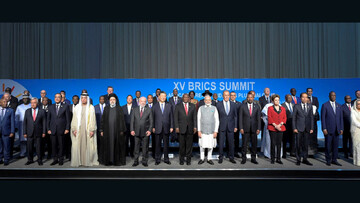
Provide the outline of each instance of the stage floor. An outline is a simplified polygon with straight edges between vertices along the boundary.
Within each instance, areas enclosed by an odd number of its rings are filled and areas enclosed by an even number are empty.
[[[236,164],[231,163],[228,159],[224,159],[223,164],[218,164],[217,160],[213,160],[215,164],[211,165],[205,162],[204,164],[198,166],[199,154],[195,152],[190,166],[186,165],[180,165],[177,153],[170,160],[172,164],[168,165],[162,162],[160,165],[156,165],[154,160],[151,156],[148,162],[149,166],[145,167],[140,164],[136,167],[132,167],[133,160],[128,156],[126,166],[102,166],[102,165],[91,167],[70,167],[70,162],[66,160],[63,166],[56,165],[50,166],[51,160],[44,160],[44,166],[38,166],[37,162],[25,167],[26,159],[13,159],[9,166],[0,165],[0,179],[306,179],[329,180],[360,180],[360,167],[354,166],[351,159],[344,159],[339,152],[340,159],[338,160],[343,166],[338,166],[332,165],[328,167],[325,163],[324,152],[319,152],[317,156],[308,160],[314,165],[310,166],[302,164],[299,166],[295,165],[296,161],[295,157],[287,157],[287,159],[282,159],[284,165],[276,164],[271,164],[269,159],[262,157],[257,158],[259,165],[252,164],[249,159],[244,165],[240,164],[241,158],[235,158]]]

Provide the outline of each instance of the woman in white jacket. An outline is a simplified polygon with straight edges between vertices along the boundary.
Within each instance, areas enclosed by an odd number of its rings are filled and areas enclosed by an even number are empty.
[[[354,165],[359,166],[360,166],[360,100],[356,100],[351,110],[351,132],[353,144],[353,161]]]

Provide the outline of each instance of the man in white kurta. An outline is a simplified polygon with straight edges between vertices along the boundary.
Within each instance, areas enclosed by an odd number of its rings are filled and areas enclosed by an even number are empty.
[[[72,144],[71,155],[71,166],[75,167],[82,166],[88,166],[99,165],[98,161],[96,132],[97,128],[95,112],[94,106],[90,104],[90,101],[87,93],[81,93],[81,105],[77,105],[73,110],[73,116],[71,124],[71,130],[72,128],[71,137]]]
[[[216,107],[211,105],[212,101],[211,102],[211,97],[207,95],[204,99],[205,105],[201,106],[198,111],[197,119],[198,127],[198,131],[199,141],[198,141],[200,149],[200,160],[198,163],[199,165],[204,163],[205,161],[205,148],[209,149],[208,150],[207,158],[207,162],[212,165],[214,165],[214,164],[211,159],[212,155],[213,148],[215,148],[217,144],[216,141],[219,125],[219,116]]]
[[[20,153],[19,158],[23,158],[26,156],[27,148],[26,150],[27,142],[27,137],[26,139],[23,135],[23,122],[25,114],[25,111],[31,107],[29,96],[24,94],[23,97],[23,99],[24,103],[18,106],[15,113],[15,125],[18,130],[18,136],[17,134],[15,138],[18,138],[18,141],[20,149]]]

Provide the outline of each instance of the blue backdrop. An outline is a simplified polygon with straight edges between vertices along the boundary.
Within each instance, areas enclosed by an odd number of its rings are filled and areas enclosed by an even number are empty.
[[[222,90],[236,91],[238,101],[244,100],[248,91],[253,90],[256,92],[256,99],[263,95],[263,89],[268,86],[271,90],[271,94],[275,93],[281,95],[281,103],[284,102],[284,96],[290,93],[290,88],[296,88],[299,96],[301,92],[305,92],[307,87],[312,87],[314,91],[313,96],[318,97],[320,106],[328,100],[328,92],[335,91],[337,95],[337,101],[342,104],[344,103],[344,95],[350,95],[353,99],[355,90],[360,89],[360,78],[354,78],[352,79],[53,79],[31,80],[20,80],[0,79],[2,86],[0,96],[3,94],[5,88],[9,87],[13,88],[13,95],[21,99],[22,92],[26,89],[30,91],[32,97],[40,97],[40,90],[45,89],[49,98],[54,99],[54,95],[62,90],[66,90],[67,99],[71,100],[72,95],[79,95],[83,89],[87,89],[90,96],[93,100],[95,106],[98,102],[99,96],[106,94],[107,86],[114,86],[114,92],[119,96],[121,106],[126,103],[126,96],[130,94],[134,96],[136,90],[140,90],[143,96],[150,94],[155,95],[155,90],[159,88],[167,93],[170,98],[172,95],[172,90],[177,87],[180,97],[183,93],[187,93],[192,90],[196,92],[196,99],[202,99],[201,95],[207,88],[213,93],[218,93],[220,101],[222,98]],[[323,139],[323,133],[319,131],[318,137]],[[319,121],[318,123],[319,128],[321,128]]]

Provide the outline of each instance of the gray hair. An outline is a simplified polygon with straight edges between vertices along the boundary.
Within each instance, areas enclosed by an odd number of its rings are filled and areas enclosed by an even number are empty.
[[[36,100],[37,104],[38,102],[38,98],[34,97],[33,98],[32,96],[31,101],[34,100]]]

